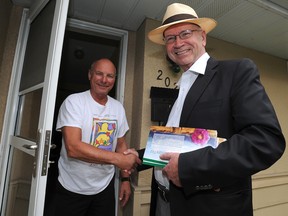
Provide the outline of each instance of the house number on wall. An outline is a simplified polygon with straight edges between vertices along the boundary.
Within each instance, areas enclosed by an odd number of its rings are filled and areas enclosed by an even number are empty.
[[[171,83],[170,77],[166,76],[165,78],[165,75],[164,75],[162,70],[158,70],[158,73],[157,80],[164,81],[165,88],[166,87],[170,87]],[[176,83],[173,83],[173,84],[176,89]]]

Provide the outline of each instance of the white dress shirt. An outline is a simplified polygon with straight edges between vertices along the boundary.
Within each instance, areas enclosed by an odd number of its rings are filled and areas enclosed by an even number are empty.
[[[180,119],[184,102],[187,94],[189,90],[198,76],[198,74],[200,74],[204,75],[206,70],[207,62],[210,57],[208,53],[204,53],[187,71],[184,72],[179,80],[176,85],[179,87],[179,92],[178,97],[175,102],[171,110],[166,126],[169,127],[179,127]],[[155,167],[154,172],[155,177],[158,182],[159,183],[169,189],[169,179],[162,174],[162,169],[158,167]]]

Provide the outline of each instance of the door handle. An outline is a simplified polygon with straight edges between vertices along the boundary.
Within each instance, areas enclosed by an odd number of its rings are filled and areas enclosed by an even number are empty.
[[[36,145],[30,145],[26,144],[22,146],[25,148],[31,150],[35,150],[39,147]]]
[[[55,144],[51,144],[50,147],[50,149],[56,149],[57,145]]]

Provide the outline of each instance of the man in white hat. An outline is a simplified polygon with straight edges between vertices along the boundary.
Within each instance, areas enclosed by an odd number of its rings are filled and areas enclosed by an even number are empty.
[[[162,170],[154,168],[154,173],[157,184],[153,184],[150,215],[163,215],[225,216],[253,216],[251,176],[256,173],[269,167],[277,161],[283,153],[285,148],[285,140],[272,105],[260,81],[257,68],[253,62],[248,59],[224,61],[218,61],[210,57],[205,49],[206,43],[206,34],[216,26],[216,21],[209,18],[199,18],[194,10],[186,5],[175,3],[168,6],[161,26],[149,32],[148,37],[151,41],[157,44],[165,45],[169,58],[181,67],[184,72],[178,83],[180,88],[178,97],[170,113],[167,126],[201,128],[217,130],[218,136],[228,139],[216,148],[206,147],[195,151],[184,153],[164,153],[161,158],[170,162]]]

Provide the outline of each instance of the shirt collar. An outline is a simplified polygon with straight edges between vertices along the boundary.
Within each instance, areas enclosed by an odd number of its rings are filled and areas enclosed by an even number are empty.
[[[204,75],[205,73],[206,68],[208,60],[210,57],[208,53],[206,52],[189,68],[189,71],[192,71],[197,73],[200,74]]]

